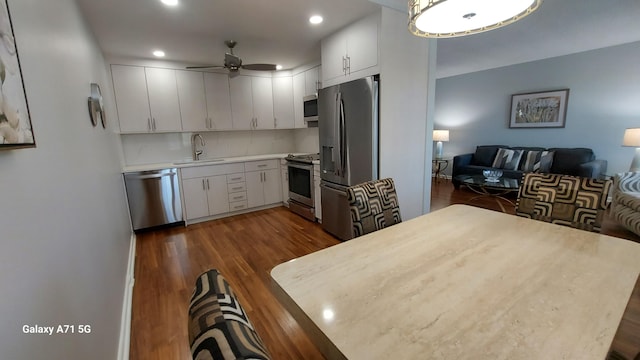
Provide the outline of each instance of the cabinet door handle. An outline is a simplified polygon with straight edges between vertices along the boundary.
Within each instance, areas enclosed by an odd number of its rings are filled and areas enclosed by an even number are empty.
[[[263,167],[267,167],[267,164],[260,164],[256,166],[260,168]]]
[[[148,118],[148,130],[150,131],[152,130],[151,123],[151,118]]]
[[[243,198],[243,196],[236,196],[232,198],[235,200],[239,200]]]
[[[155,131],[156,131],[156,123],[155,118],[152,118],[152,130]]]
[[[243,188],[241,187],[236,187],[232,188],[232,190],[240,190]]]
[[[202,179],[202,185],[203,191],[206,191],[205,184],[205,179]]]
[[[274,128],[277,128],[277,118],[274,118]]]
[[[350,74],[350,56],[345,57],[347,58],[347,74]]]
[[[207,187],[208,191],[210,188],[209,179],[206,179]]]
[[[343,73],[347,74],[346,73],[346,59],[343,55],[342,60],[342,67]]]
[[[264,182],[268,181],[266,179],[266,172],[263,172],[264,176]]]

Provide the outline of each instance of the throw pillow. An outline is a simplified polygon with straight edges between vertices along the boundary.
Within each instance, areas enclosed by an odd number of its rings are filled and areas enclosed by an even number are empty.
[[[492,167],[501,169],[510,170],[517,170],[521,158],[524,150],[519,150],[499,148],[497,152],[496,156],[493,162]]]
[[[523,156],[523,160],[520,166],[520,170],[525,172],[548,173],[550,170],[553,161],[554,151],[527,151]]]

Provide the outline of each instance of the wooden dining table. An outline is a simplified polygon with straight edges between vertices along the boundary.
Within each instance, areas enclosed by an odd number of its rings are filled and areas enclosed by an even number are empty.
[[[640,272],[640,244],[622,239],[464,205],[454,205],[278,265],[271,272],[273,289],[278,298],[328,359],[605,359]]]

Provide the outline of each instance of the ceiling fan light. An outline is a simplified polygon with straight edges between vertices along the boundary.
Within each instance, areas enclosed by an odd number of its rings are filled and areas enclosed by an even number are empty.
[[[463,36],[495,29],[515,22],[527,16],[535,11],[540,7],[542,0],[409,0],[409,29],[414,35],[433,38],[454,37]]]

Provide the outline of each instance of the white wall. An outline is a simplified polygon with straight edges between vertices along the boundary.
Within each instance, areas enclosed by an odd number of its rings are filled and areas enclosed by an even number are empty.
[[[429,83],[434,81],[435,60],[428,52],[435,51],[435,46],[429,46],[434,41],[414,36],[408,31],[406,14],[382,7],[382,24],[380,36],[380,178],[393,177],[396,186],[403,220],[413,218],[429,210],[430,194],[430,167],[426,168],[425,164],[431,161],[431,131],[433,124],[428,122],[429,112],[433,111],[429,105],[434,94],[429,92]]]
[[[444,143],[444,153],[450,156],[474,151],[477,145],[496,144],[549,147],[587,147],[593,149],[597,157],[608,160],[607,174],[627,171],[635,149],[621,146],[624,129],[628,127],[640,127],[640,42],[627,44],[570,55],[440,79],[436,83],[436,103],[435,128],[450,129],[450,142]],[[508,129],[508,121],[512,94],[559,89],[570,88],[565,128],[531,129]]]
[[[116,120],[106,68],[102,57],[73,0],[8,0],[11,12],[37,148],[0,152],[0,183],[2,198],[0,202],[0,222],[2,250],[0,256],[0,359],[115,359],[117,355],[119,330],[125,282],[125,275],[131,234],[120,171],[118,137],[110,130],[91,127],[86,104],[91,82],[97,82],[103,87],[110,125],[115,125]],[[22,332],[23,325],[37,325],[86,324],[91,326],[91,334],[28,335]]]
[[[294,132],[295,152],[302,153],[319,153],[319,130],[316,126],[315,128],[307,128],[295,129]]]
[[[298,130],[259,130],[251,131],[242,131],[199,132],[205,141],[204,153],[201,155],[201,159],[210,159],[224,157],[228,157],[297,152],[293,132]],[[134,165],[173,162],[192,159],[191,140],[192,133],[166,133],[164,134],[122,134],[121,138],[126,165]],[[202,148],[198,141],[198,149]]]

